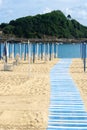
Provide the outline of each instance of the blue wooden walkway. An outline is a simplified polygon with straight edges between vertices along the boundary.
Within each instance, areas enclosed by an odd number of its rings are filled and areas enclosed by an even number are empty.
[[[51,95],[49,111],[49,117],[48,126],[47,130],[87,130],[87,113],[85,111],[84,105],[82,100],[80,96],[80,94],[73,80],[70,75],[69,70],[70,65],[72,61],[70,60],[72,59],[63,59],[55,65],[51,71],[50,75],[51,81]]]

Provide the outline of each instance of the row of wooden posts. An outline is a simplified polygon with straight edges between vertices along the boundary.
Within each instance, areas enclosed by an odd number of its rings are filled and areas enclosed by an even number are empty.
[[[58,47],[59,43],[29,43],[31,42],[25,43],[9,43],[5,42],[5,43],[0,44],[0,59],[2,59],[4,54],[4,47],[6,44],[7,48],[7,58],[14,59],[17,57],[15,56],[19,56],[20,59],[25,60],[29,60],[29,62],[33,63],[37,60],[45,60],[43,61],[51,60],[55,58],[58,58]],[[81,57],[83,61],[84,69],[84,73],[86,70],[86,43],[81,43],[80,46],[80,51]]]
[[[3,57],[4,53],[4,47],[6,44],[7,52],[7,57],[10,58],[14,59],[15,57],[19,55],[20,59],[26,60],[30,59],[30,62],[34,63],[36,59],[43,60],[51,60],[55,58],[58,58],[58,43],[31,43],[27,42],[29,43],[6,43],[2,44],[2,48],[0,43],[0,50],[2,50],[0,53],[0,59]]]

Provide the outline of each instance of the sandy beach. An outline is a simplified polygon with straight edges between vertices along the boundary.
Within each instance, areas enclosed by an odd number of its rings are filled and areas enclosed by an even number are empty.
[[[84,71],[83,66],[83,63],[81,59],[73,59],[73,60],[70,70],[71,75],[75,82],[80,92],[80,94],[83,100],[85,107],[86,112],[87,110],[87,69],[85,73]]]
[[[18,66],[14,66],[13,70],[11,71],[3,71],[3,63],[1,60],[0,65],[0,130],[46,130],[48,119],[48,110],[50,95],[50,77],[49,73],[52,66],[58,62],[58,58],[57,60],[45,62],[43,61],[38,61],[37,63],[29,65],[27,61],[22,61]]]
[[[50,70],[58,61],[58,59],[55,59],[57,60],[44,62],[45,61],[39,61],[34,64],[29,65],[27,61],[21,61],[19,65],[18,66],[14,66],[12,71],[3,71],[3,63],[4,62],[0,61],[0,130],[46,130],[47,125],[48,121],[48,111],[50,95],[50,77],[49,72],[50,74]],[[83,64],[81,59],[73,59],[70,69],[70,71],[71,75],[75,82],[80,92],[82,98],[84,102],[86,110],[87,112],[87,70],[84,74],[83,68]]]

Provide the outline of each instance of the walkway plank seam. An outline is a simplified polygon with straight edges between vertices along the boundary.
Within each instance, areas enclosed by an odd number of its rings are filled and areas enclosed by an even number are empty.
[[[87,113],[85,111],[84,105],[80,95],[79,91],[74,82],[69,72],[69,68],[72,62],[72,59],[61,59],[52,69],[50,73],[51,91],[50,103],[49,110],[49,115],[48,126],[47,130],[87,130]]]

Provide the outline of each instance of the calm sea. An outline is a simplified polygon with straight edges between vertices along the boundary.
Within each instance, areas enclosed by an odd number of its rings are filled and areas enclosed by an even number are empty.
[[[54,53],[56,49],[57,51],[58,49],[57,57],[60,58],[80,58],[81,57],[80,50],[80,45],[82,44],[63,44],[61,43],[60,45],[58,42],[54,48]],[[15,57],[18,52],[22,57],[23,52],[24,54],[28,53],[29,49],[28,51],[29,47],[28,49],[28,44],[27,44],[15,43],[17,44],[13,43],[11,45],[10,43],[8,48],[9,54],[9,56],[12,52],[13,51],[14,51],[14,55]],[[42,49],[43,53],[44,51],[44,42],[43,44],[41,43],[42,44],[37,44],[39,45],[38,50],[39,52],[38,53],[40,54]],[[3,55],[3,52],[4,44],[0,44],[0,57],[4,56]],[[45,44],[45,53],[48,53],[48,44]],[[87,56],[87,43],[86,45],[86,58]],[[12,49],[13,44],[14,44],[14,49]],[[33,52],[33,50],[31,47],[31,52]],[[38,49],[35,49],[35,54],[37,50]],[[52,47],[52,44],[50,44],[50,47]],[[20,48],[20,44],[21,44],[21,51]],[[35,45],[36,47],[36,44]],[[42,48],[41,46],[42,45]],[[50,54],[50,51],[49,52]],[[52,54],[52,51],[51,52]]]
[[[80,44],[59,44],[58,47],[58,57],[61,58],[80,58],[81,57],[80,52]],[[87,48],[86,49],[87,51]]]

